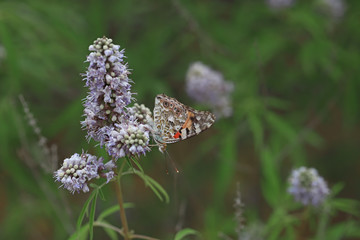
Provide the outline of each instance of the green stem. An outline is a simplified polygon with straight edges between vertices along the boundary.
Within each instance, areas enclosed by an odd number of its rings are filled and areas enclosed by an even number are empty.
[[[122,236],[124,236],[124,232],[123,230],[116,227],[112,225],[102,222],[95,221],[94,224],[94,226],[97,226],[111,229],[118,233]],[[132,237],[133,238],[137,239],[154,240],[159,240],[159,239],[146,236],[137,234],[133,234]]]
[[[117,179],[118,179],[116,186],[116,193],[120,210],[120,215],[123,227],[124,239],[126,240],[130,240],[130,235],[127,220],[124,207],[123,204],[123,198],[122,194],[121,185],[120,178],[121,180],[122,171],[126,162],[126,160],[124,160],[119,170]]]
[[[317,228],[316,239],[324,239],[328,220],[329,218],[329,210],[325,204],[324,206],[322,206],[321,212],[320,214]]]

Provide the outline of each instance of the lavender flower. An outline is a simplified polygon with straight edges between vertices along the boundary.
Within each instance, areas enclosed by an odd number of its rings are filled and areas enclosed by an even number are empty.
[[[91,52],[87,58],[89,65],[88,69],[85,75],[86,86],[90,91],[84,102],[84,114],[86,118],[81,125],[88,130],[88,139],[92,138],[96,141],[103,145],[108,138],[108,133],[115,123],[120,123],[124,115],[126,106],[131,103],[132,97],[130,90],[131,86],[130,84],[131,80],[127,77],[130,73],[124,61],[124,50],[119,51],[120,46],[113,44],[111,39],[104,37],[96,40],[89,48]]]
[[[329,15],[335,19],[340,19],[344,14],[346,10],[346,6],[344,1],[342,0],[320,0],[319,3],[322,10]]]
[[[106,145],[108,152],[108,154],[116,159],[126,156],[139,156],[146,153],[148,151],[150,151],[149,144],[149,136],[150,132],[149,129],[149,125],[138,123],[134,117],[131,117],[127,122],[123,122],[120,124],[115,124],[115,128],[111,131],[109,135],[109,139]]]
[[[114,172],[111,170],[117,166],[111,161],[103,165],[103,159],[94,156],[86,153],[79,154],[75,153],[70,158],[66,158],[63,163],[62,167],[54,173],[54,177],[57,181],[61,182],[63,187],[68,190],[72,193],[81,191],[85,192],[89,192],[88,182],[93,179],[102,177],[106,178],[108,183],[114,176]]]
[[[267,3],[269,7],[270,7],[274,9],[282,9],[291,7],[295,2],[295,0],[266,0]]]
[[[196,62],[191,64],[187,73],[186,78],[186,90],[188,95],[196,101],[200,103],[207,104],[213,108],[214,112],[217,117],[221,117],[222,116],[227,117],[231,116],[232,112],[232,108],[230,100],[230,94],[234,89],[233,83],[225,81],[221,73],[213,70],[207,66],[200,62]]]
[[[293,171],[289,179],[290,186],[287,191],[292,195],[293,195],[296,201],[300,202],[305,205],[312,205],[317,206],[322,203],[329,194],[329,190],[327,184],[322,177],[318,175],[318,173],[315,169],[311,168],[301,167]]]

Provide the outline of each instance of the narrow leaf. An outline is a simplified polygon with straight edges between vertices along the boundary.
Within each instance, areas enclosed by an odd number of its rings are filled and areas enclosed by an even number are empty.
[[[161,201],[163,201],[165,197],[165,202],[168,203],[169,201],[169,197],[165,190],[162,187],[162,186],[153,179],[145,174],[144,174],[137,170],[134,170],[134,173],[144,180],[146,186],[149,186],[150,188],[160,200]]]
[[[156,187],[165,198],[165,202],[168,203],[169,203],[169,197],[165,189],[156,181],[152,178],[146,175],[147,178],[150,183],[151,181],[152,185],[154,185]]]
[[[255,114],[249,114],[248,119],[249,125],[252,132],[254,136],[256,146],[259,148],[262,146],[263,140],[263,128],[262,123],[258,116]]]
[[[89,226],[90,240],[94,239],[93,238],[93,226],[95,215],[96,204],[97,200],[98,192],[97,190],[93,201],[92,202],[90,210],[89,222]]]
[[[84,217],[88,210],[89,205],[91,201],[94,197],[97,191],[98,190],[93,190],[89,197],[86,201],[81,211],[77,221],[77,233],[80,230],[82,222],[83,222]]]
[[[112,240],[116,240],[118,239],[117,232],[110,228],[104,227],[103,228],[103,229],[109,237]],[[109,226],[110,224],[108,222],[104,221],[101,222],[108,224]]]
[[[267,113],[265,116],[268,122],[272,128],[280,134],[284,136],[285,138],[289,140],[293,140],[295,139],[297,135],[295,129],[294,131],[293,127],[288,124],[288,122],[277,115],[271,112],[267,112]]]
[[[97,219],[97,221],[101,221],[102,220],[108,216],[120,210],[120,209],[119,205],[115,205],[105,210],[101,213]],[[134,207],[134,204],[132,203],[124,203],[123,205],[125,209],[128,208]]]
[[[181,240],[185,238],[187,236],[191,235],[195,235],[200,236],[199,232],[195,230],[189,228],[185,228],[185,229],[180,230],[175,236],[174,240]]]
[[[86,224],[83,226],[68,238],[68,240],[86,240],[88,235],[89,227],[89,226],[90,225]]]
[[[135,164],[139,169],[142,173],[144,173],[143,169],[136,159],[135,158],[131,158],[132,162],[136,163]]]

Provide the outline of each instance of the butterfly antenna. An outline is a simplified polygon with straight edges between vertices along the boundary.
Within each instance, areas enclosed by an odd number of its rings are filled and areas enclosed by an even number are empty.
[[[178,173],[180,172],[176,166],[175,162],[170,155],[167,150],[164,151],[165,155],[165,159],[166,159],[168,163],[168,158],[171,163],[173,167],[177,174]]]

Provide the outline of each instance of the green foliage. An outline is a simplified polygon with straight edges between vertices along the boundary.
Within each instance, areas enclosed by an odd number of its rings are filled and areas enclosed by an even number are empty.
[[[142,172],[135,169],[129,171],[138,176],[144,181],[145,185],[145,186],[150,187],[150,188],[153,192],[159,199],[161,201],[165,201],[165,203],[169,203],[170,199],[165,189],[158,183],[153,179]]]
[[[88,47],[96,37],[107,36],[125,48],[137,101],[151,108],[156,94],[165,93],[195,108],[206,109],[205,105],[198,105],[185,94],[185,74],[190,63],[199,60],[219,71],[234,84],[235,90],[232,94],[233,116],[226,119],[218,119],[212,128],[196,137],[168,146],[168,150],[180,170],[180,174],[166,174],[163,156],[155,150],[140,159],[127,159],[129,169],[121,174],[125,201],[124,208],[132,208],[129,223],[131,229],[164,239],[193,239],[202,236],[207,240],[218,239],[220,232],[232,239],[238,239],[233,204],[236,182],[240,182],[245,224],[239,235],[251,234],[252,226],[261,226],[256,230],[265,239],[326,239],[359,238],[359,184],[359,119],[360,31],[358,17],[360,1],[347,0],[348,7],[343,17],[335,20],[321,10],[315,0],[297,0],[293,7],[276,11],[270,9],[264,1],[193,1],[187,0],[157,1],[130,0],[122,1],[83,1],[5,0],[0,2],[0,44],[6,51],[6,57],[0,57],[0,173],[2,177],[0,203],[0,239],[89,239],[121,239],[114,190],[110,185],[96,185],[86,200],[83,194],[68,194],[55,183],[51,174],[54,170],[41,167],[47,160],[38,144],[39,140],[23,118],[23,110],[18,100],[19,93],[24,96],[45,137],[58,148],[59,166],[64,158],[83,149],[109,160],[106,151],[93,141],[87,142],[79,122],[83,120],[81,100],[87,95],[80,74],[86,72]],[[332,188],[330,197],[321,208],[306,208],[294,202],[286,191],[289,172],[299,166],[315,167]],[[144,184],[152,191],[145,191]],[[175,229],[183,229],[175,234]]]
[[[186,229],[183,229],[176,234],[174,240],[181,240],[186,239],[185,237],[192,235],[199,235],[199,233],[198,232],[194,230],[189,228],[184,228]]]

